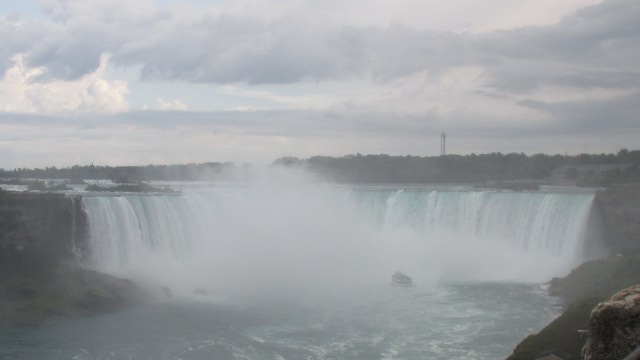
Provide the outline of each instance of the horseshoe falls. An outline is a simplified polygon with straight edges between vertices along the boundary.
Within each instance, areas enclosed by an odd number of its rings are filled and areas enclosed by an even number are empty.
[[[563,276],[585,259],[585,233],[594,194],[563,191],[511,192],[429,187],[346,187],[314,184],[285,186],[277,185],[210,186],[188,189],[177,195],[150,195],[84,196],[82,205],[87,217],[90,235],[83,259],[85,266],[136,281],[152,289],[170,288],[171,298],[158,291],[158,300],[121,312],[58,323],[29,335],[32,359],[313,359],[505,359],[524,337],[541,329],[559,314],[555,299],[547,295],[542,284],[554,276]],[[413,278],[414,287],[391,287],[391,275],[399,269]]]
[[[400,269],[411,274],[421,284],[455,281],[491,281],[542,282],[566,273],[583,260],[583,238],[594,194],[526,192],[355,189],[319,186],[290,188],[214,188],[178,195],[85,197],[83,205],[88,217],[90,233],[90,265],[102,271],[127,276],[141,276],[178,290],[201,288],[254,291],[278,289],[284,291],[342,290],[336,287],[367,283],[385,283],[394,270]]]

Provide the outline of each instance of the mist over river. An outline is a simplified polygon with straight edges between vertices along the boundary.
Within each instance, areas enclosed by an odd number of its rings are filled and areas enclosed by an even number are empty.
[[[594,194],[556,190],[529,192],[484,191],[450,187],[383,186],[353,187],[301,182],[271,182],[239,185],[206,185],[186,187],[180,195],[85,194],[82,205],[88,219],[90,239],[82,260],[87,267],[133,280],[157,293],[157,300],[117,313],[70,319],[34,328],[0,330],[0,359],[462,359],[504,359],[526,335],[537,331],[558,315],[557,300],[548,296],[541,285],[554,276],[564,275],[584,260],[584,235]],[[399,269],[413,277],[414,287],[390,287],[391,274]],[[162,293],[162,286],[170,290],[171,298]]]

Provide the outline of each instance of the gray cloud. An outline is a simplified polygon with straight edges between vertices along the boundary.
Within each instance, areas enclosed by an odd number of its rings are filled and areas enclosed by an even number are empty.
[[[421,134],[442,131],[432,120],[437,116],[433,114],[417,114],[393,117],[391,120],[388,115],[364,112],[348,114],[328,111],[286,110],[263,110],[261,111],[223,111],[201,112],[167,111],[133,111],[113,115],[93,116],[89,118],[75,118],[25,114],[0,113],[0,120],[3,124],[33,127],[50,126],[63,128],[92,129],[122,126],[131,126],[142,129],[175,131],[179,129],[190,129],[195,132],[202,130],[245,136],[326,137],[345,136],[349,137],[388,136],[402,135],[408,133]]]
[[[10,16],[0,20],[0,35],[2,39],[0,46],[0,75],[13,65],[13,57],[17,54],[29,52],[33,47],[34,43],[45,35],[45,28],[39,23],[25,20],[19,17],[12,17]]]
[[[627,132],[640,133],[637,125],[640,112],[640,92],[636,92],[627,96],[604,100],[586,100],[567,102],[557,102],[553,103],[528,100],[520,102],[521,105],[536,109],[544,112],[556,119],[550,128],[554,131],[570,134],[578,134],[591,133],[600,134],[604,136],[619,133]]]
[[[0,45],[0,64],[6,69],[12,53],[25,52],[27,65],[46,67],[45,77],[71,80],[96,70],[102,53],[112,54],[111,62],[116,65],[141,67],[140,77],[144,80],[175,80],[218,84],[242,82],[252,84],[274,84],[372,77],[383,81],[424,71],[437,74],[459,65],[476,65],[484,67],[491,80],[485,85],[498,91],[529,91],[543,84],[584,86],[627,87],[640,72],[637,61],[640,56],[640,5],[636,0],[607,0],[600,4],[582,9],[554,26],[524,28],[481,35],[444,33],[417,30],[399,25],[384,27],[358,27],[286,17],[266,19],[206,13],[196,17],[153,7],[141,9],[121,3],[100,3],[99,11],[90,12],[85,7],[63,0],[49,2],[45,9],[54,22],[45,26],[14,28],[2,23],[2,30],[10,32],[12,41]]]
[[[78,79],[84,75],[91,73],[97,70],[100,64],[100,56],[104,53],[109,51],[109,48],[104,45],[107,41],[102,34],[86,27],[70,28],[54,37],[48,36],[37,42],[29,52],[26,58],[26,64],[31,67],[45,67],[46,71],[43,75],[43,79],[53,79],[74,80]],[[66,39],[61,42],[58,37]]]
[[[488,85],[500,91],[528,91],[542,85],[566,85],[592,87],[623,88],[633,86],[631,80],[640,76],[640,67],[637,60],[640,56],[640,3],[632,0],[608,0],[600,4],[584,8],[562,20],[558,25],[546,27],[531,27],[490,34],[479,39],[479,51],[497,58],[493,66],[489,68],[494,80]]]
[[[59,0],[60,8],[49,8],[47,12],[55,21],[42,27],[38,37],[23,40],[20,47],[0,45],[6,64],[13,53],[26,53],[26,63],[32,67],[45,67],[45,78],[74,80],[97,69],[102,53],[112,54],[112,63],[125,66],[142,66],[140,75],[143,80],[179,80],[192,82],[219,83],[279,84],[306,81],[334,80],[372,76],[382,80],[410,74],[427,69],[434,72],[469,61],[465,39],[458,35],[419,31],[400,25],[359,28],[347,25],[288,18],[266,19],[206,14],[194,19],[181,14],[152,8],[146,16],[127,16],[125,4],[122,16],[115,16],[111,11],[83,13],[69,10],[71,2]],[[19,37],[25,37],[25,33],[18,33]]]
[[[218,161],[253,162],[268,163],[282,156],[307,157],[317,155],[340,156],[351,153],[386,153],[392,155],[438,155],[439,133],[447,131],[451,154],[478,153],[498,151],[504,152],[551,153],[583,151],[585,142],[589,142],[591,151],[608,152],[635,145],[639,136],[636,122],[640,95],[636,94],[623,99],[595,103],[581,102],[550,103],[527,101],[519,104],[548,114],[558,120],[533,123],[514,120],[504,123],[491,123],[491,117],[474,114],[455,114],[456,123],[435,113],[417,113],[406,115],[391,115],[374,112],[290,111],[278,110],[243,112],[221,112],[143,111],[85,118],[54,117],[34,115],[0,114],[0,120],[5,130],[0,135],[0,167],[31,166],[63,166],[95,162],[113,165]]]
[[[162,44],[126,53],[115,52],[113,59],[115,63],[144,64],[141,73],[143,80],[167,79],[197,82],[222,83],[245,82],[251,84],[291,83],[305,81],[339,80],[367,76],[384,79],[407,75],[426,69],[446,68],[461,62],[461,44],[454,36],[442,36],[398,26],[383,29],[374,27],[363,29],[346,26],[325,28],[294,21],[261,21],[224,18],[196,24],[163,37]],[[182,34],[198,34],[198,39],[193,42],[184,38]]]
[[[608,88],[627,89],[640,88],[640,71],[618,71],[614,69],[608,69],[606,70],[584,71],[577,72],[574,74],[565,74],[556,76],[551,80],[556,84],[582,88]]]

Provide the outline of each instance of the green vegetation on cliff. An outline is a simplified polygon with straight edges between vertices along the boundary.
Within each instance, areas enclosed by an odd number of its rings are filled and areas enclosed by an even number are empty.
[[[554,295],[563,297],[569,304],[563,314],[538,333],[527,337],[517,346],[513,354],[506,360],[533,360],[537,354],[547,350],[558,349],[570,354],[576,359],[581,359],[581,349],[587,339],[577,332],[587,328],[591,311],[599,302],[603,301],[619,291],[633,285],[640,284],[640,253],[632,256],[614,256],[584,263],[575,269],[567,277],[551,279],[549,292]]]
[[[506,360],[533,360],[541,352],[555,349],[563,351],[573,356],[574,359],[581,359],[581,350],[585,343],[586,337],[579,330],[587,329],[589,318],[591,311],[602,299],[591,297],[584,297],[571,303],[563,313],[551,323],[537,334],[528,336],[516,347],[512,355]]]
[[[603,299],[611,296],[620,290],[636,284],[640,284],[640,254],[629,256],[613,256],[597,260],[586,262],[575,269],[567,276],[563,278],[555,278],[551,280],[549,292],[553,295],[560,296],[569,301],[583,297],[595,297]]]

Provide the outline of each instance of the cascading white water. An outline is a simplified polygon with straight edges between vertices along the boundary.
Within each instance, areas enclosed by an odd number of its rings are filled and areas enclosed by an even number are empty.
[[[356,190],[348,188],[315,185],[311,186],[274,186],[216,187],[173,195],[88,196],[82,200],[90,228],[90,266],[111,273],[167,285],[186,293],[195,288],[215,289],[221,291],[284,292],[302,290],[327,291],[356,283],[387,283],[391,273],[398,269],[411,273],[417,282],[426,283],[441,281],[513,281],[540,282],[567,272],[582,260],[582,243],[593,194],[535,192],[455,191],[426,189],[398,190]]]
[[[584,234],[594,194],[534,192],[467,191],[400,191],[355,192],[360,201],[373,216],[374,220],[384,237],[396,239],[394,248],[398,256],[397,263],[413,261],[412,267],[420,273],[431,274],[437,279],[472,281],[545,281],[553,276],[562,275],[583,260],[583,246]],[[404,252],[397,250],[404,246]]]

